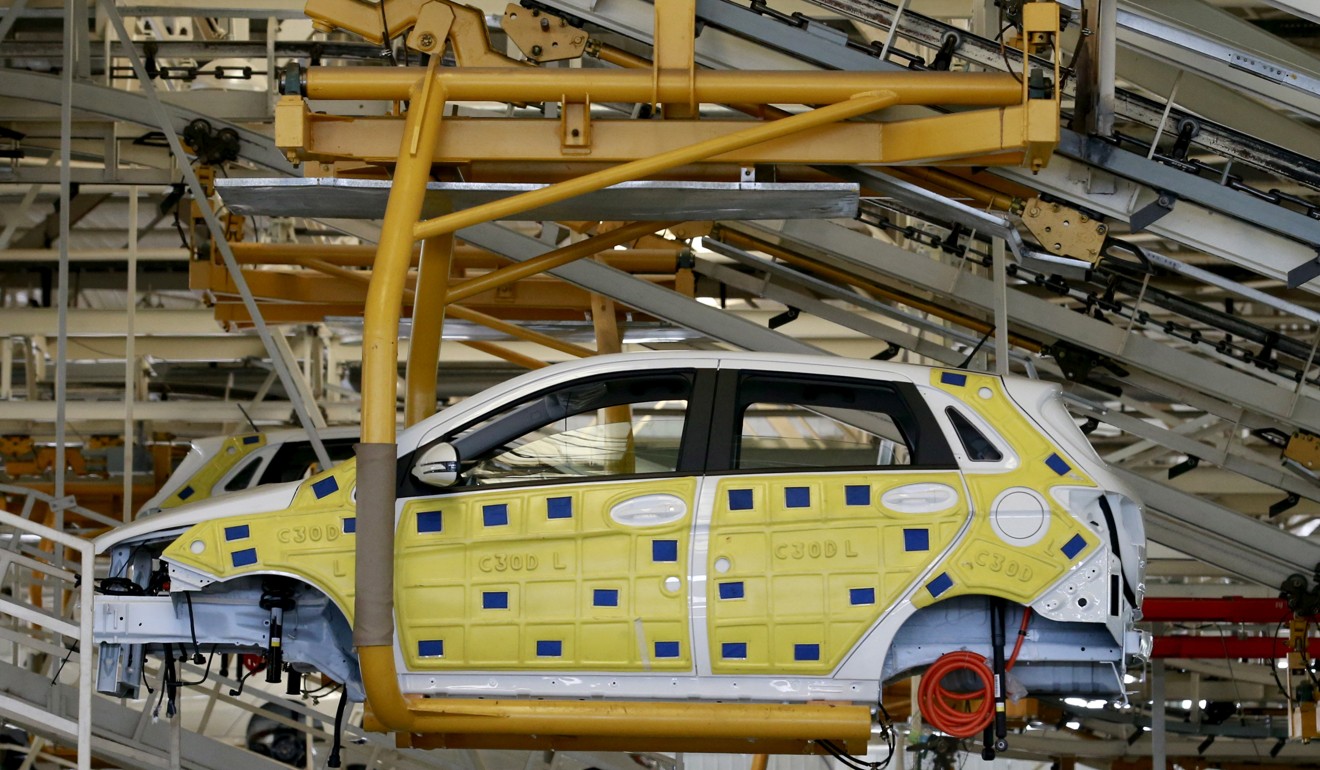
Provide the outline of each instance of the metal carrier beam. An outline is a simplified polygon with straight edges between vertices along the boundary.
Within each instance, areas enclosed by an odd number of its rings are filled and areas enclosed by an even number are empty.
[[[1191,143],[1237,161],[1241,161],[1320,190],[1320,161],[1253,138],[1233,129],[1175,109],[1167,117],[1168,125],[1178,125],[1184,118],[1195,118],[1198,129]],[[958,40],[953,56],[992,70],[1003,70],[1004,62],[999,43],[905,9],[898,21],[897,35],[937,50],[948,37],[953,36]],[[897,11],[897,6],[884,0],[807,0],[812,4],[882,29],[890,28]],[[1131,121],[1155,128],[1165,124],[1164,106],[1125,89],[1115,88],[1115,112]],[[812,48],[785,47],[783,50],[817,58],[816,51],[830,43],[828,36],[818,35]],[[875,56],[879,51],[851,49],[849,68],[858,68],[853,62],[857,56]],[[698,6],[699,15],[705,12],[706,4],[734,5],[726,0],[706,0]],[[1049,66],[1047,61],[1033,56],[1033,63],[1039,66]],[[738,19],[733,12],[720,14],[720,19]],[[782,20],[779,14],[767,13],[767,19]],[[799,21],[790,16],[782,26]],[[799,35],[798,45],[806,41],[805,35]],[[1135,13],[1129,12],[1128,21],[1136,19]],[[823,60],[816,58],[820,66],[829,66]],[[884,62],[883,66],[897,66]]]
[[[1165,196],[1169,203],[1165,214],[1145,227],[1151,232],[1194,247],[1265,276],[1291,283],[1296,272],[1315,262],[1320,242],[1320,223],[1307,216],[1142,157],[1102,141],[1063,130],[1058,150],[1050,165],[1037,174],[1022,174],[1013,169],[998,169],[995,173],[1124,222]]]

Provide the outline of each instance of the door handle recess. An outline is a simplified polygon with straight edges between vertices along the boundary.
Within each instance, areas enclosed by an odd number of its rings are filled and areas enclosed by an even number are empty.
[[[637,496],[617,503],[610,509],[610,516],[613,521],[626,526],[645,527],[667,524],[681,520],[687,515],[688,505],[683,499],[674,495],[661,493]]]

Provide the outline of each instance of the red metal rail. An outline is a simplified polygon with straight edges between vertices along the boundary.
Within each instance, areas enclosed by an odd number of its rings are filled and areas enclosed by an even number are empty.
[[[1251,637],[1245,638],[1202,636],[1163,636],[1154,638],[1152,658],[1250,659],[1277,659],[1287,657],[1287,639],[1271,637]],[[1308,642],[1308,655],[1313,659],[1320,659],[1320,638],[1310,638]]]
[[[1215,598],[1156,598],[1146,597],[1142,606],[1143,621],[1154,622],[1217,622],[1275,624],[1291,619],[1292,613],[1283,599],[1231,597]]]

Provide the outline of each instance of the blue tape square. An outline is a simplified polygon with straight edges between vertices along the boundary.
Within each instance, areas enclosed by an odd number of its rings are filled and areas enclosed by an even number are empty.
[[[654,645],[654,657],[658,659],[661,658],[678,658],[680,655],[680,643],[677,641],[657,641]]]
[[[194,488],[190,485],[185,487],[178,492],[178,496],[180,500],[186,500],[195,494]]]
[[[485,527],[505,526],[509,524],[508,511],[508,506],[504,504],[483,505],[483,523]]]
[[[946,572],[941,574],[929,582],[926,586],[932,597],[938,597],[953,586],[953,581]]]
[[[252,444],[259,443],[261,439],[261,435],[247,435],[243,437],[242,442],[243,444],[248,445]]]
[[[853,588],[849,590],[849,596],[850,604],[855,605],[873,605],[876,603],[875,590],[872,586],[867,588]]]
[[[356,532],[356,517],[349,517],[342,520],[343,521],[342,531],[346,534],[352,534]]]
[[[868,506],[871,502],[871,487],[868,485],[847,485],[845,488],[845,503],[849,506]]]
[[[536,653],[538,657],[562,657],[562,641],[558,640],[537,640]]]
[[[333,475],[316,482],[312,485],[312,489],[317,499],[321,499],[339,490],[337,480]]]
[[[422,640],[418,642],[418,655],[421,657],[443,657],[444,653],[444,649],[443,640]]]
[[[1069,559],[1076,557],[1087,545],[1086,539],[1080,534],[1075,534],[1069,541],[1062,546],[1061,550],[1065,556]]]
[[[616,589],[593,589],[593,606],[600,606],[617,607],[619,603],[619,591]]]
[[[903,530],[904,538],[904,549],[908,552],[929,550],[929,530],[925,528],[906,528]]]
[[[1056,453],[1055,453],[1045,460],[1048,467],[1059,475],[1067,474],[1071,469],[1070,465]]]
[[[753,492],[751,489],[732,489],[728,491],[728,505],[730,510],[750,510],[754,507]]]
[[[418,533],[439,532],[443,531],[442,511],[424,511],[417,514],[417,529]]]
[[[224,528],[224,532],[226,541],[230,541],[248,538],[250,536],[249,525],[245,525],[229,526]]]
[[[721,582],[718,585],[719,598],[723,600],[734,599],[742,599],[745,595],[743,581]]]
[[[508,609],[509,605],[508,591],[484,591],[482,594],[482,605],[483,609]]]
[[[556,497],[547,499],[547,519],[565,519],[572,518],[573,512],[572,497]]]
[[[794,661],[816,661],[820,660],[820,645],[814,643],[810,644],[794,644]]]
[[[944,384],[961,387],[966,385],[966,375],[952,372],[943,372],[941,375],[941,383]]]
[[[675,540],[652,540],[652,558],[653,562],[677,562],[678,558],[678,542]]]
[[[747,659],[747,644],[743,642],[727,642],[722,644],[721,649],[721,654],[722,658],[727,660],[738,659]]]
[[[810,507],[811,503],[811,495],[809,487],[786,487],[784,491],[785,493],[785,506],[789,508],[803,508]]]
[[[255,547],[232,552],[231,557],[232,566],[236,568],[250,565],[256,563],[257,559],[257,555]]]

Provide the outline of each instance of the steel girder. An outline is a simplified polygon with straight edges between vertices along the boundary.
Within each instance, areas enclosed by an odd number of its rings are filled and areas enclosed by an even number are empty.
[[[1291,272],[1315,260],[1320,239],[1320,224],[1302,215],[1130,153],[1103,142],[1064,130],[1052,162],[1037,175],[1013,168],[995,169],[995,173],[1125,222],[1130,220],[1132,215],[1160,197],[1162,191],[1177,197],[1168,213],[1145,228],[1151,232],[1182,243],[1276,280],[1287,281]],[[1256,217],[1259,227],[1242,221],[1246,217]]]
[[[1299,394],[1252,375],[1172,347],[1018,291],[1011,291],[1010,311],[1012,324],[1046,342],[1062,338],[1168,382],[1210,395],[1224,405],[1239,405],[1278,423],[1320,432],[1320,401],[1308,393]],[[875,239],[829,223],[784,223],[775,228],[762,223],[730,223],[727,228],[772,242],[782,242],[794,251],[821,258],[827,263],[880,280],[894,279],[953,297],[985,313],[994,310],[993,281],[880,242]],[[1232,420],[1240,416],[1230,411],[1221,415]]]
[[[747,349],[790,353],[823,354],[822,349],[736,317],[598,262],[581,260],[549,271],[553,275],[589,291],[605,295],[633,308]],[[520,262],[553,250],[553,245],[515,232],[497,224],[487,223],[458,231],[457,237],[463,241]]]
[[[97,114],[155,129],[154,113],[147,97],[140,93],[128,92],[83,82],[75,81],[73,85],[73,103],[76,111]],[[195,111],[164,103],[164,108],[176,133],[181,132],[194,119],[206,119],[215,129],[230,128],[237,132],[240,139],[239,157],[282,174],[293,175],[295,170],[269,138],[242,126],[224,122]],[[0,76],[0,96],[17,98],[41,103],[58,104],[60,100],[60,77],[7,69]]]
[[[1259,482],[1320,503],[1320,486],[1278,466],[1265,465],[1221,447],[1212,446],[1175,430],[1164,429],[1138,417],[1073,401],[1076,411],[1118,428],[1124,432],[1154,442],[1171,451],[1195,457],[1204,462],[1223,468]]]
[[[1320,562],[1320,543],[1296,536],[1195,496],[1120,468],[1112,468],[1141,498],[1145,507],[1144,519],[1148,538],[1250,580],[1276,588],[1291,574],[1313,575]]]
[[[1320,117],[1320,76],[1312,68],[1320,69],[1320,62],[1289,46],[1282,46],[1279,41],[1245,21],[1202,3],[1188,0],[1163,0],[1157,5],[1145,8],[1130,2],[1118,9],[1118,43],[1157,56],[1173,66],[1199,73],[1316,119]],[[1205,26],[1217,27],[1214,32],[1202,32]],[[1198,28],[1189,27],[1190,20],[1195,20]]]

